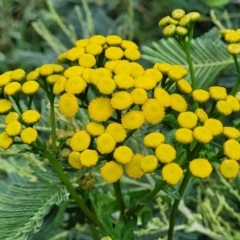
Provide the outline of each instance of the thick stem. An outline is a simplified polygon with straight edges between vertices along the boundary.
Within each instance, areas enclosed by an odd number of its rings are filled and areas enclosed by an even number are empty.
[[[84,202],[79,196],[70,182],[67,176],[64,172],[61,166],[56,158],[46,149],[43,151],[43,155],[47,157],[58,174],[60,178],[65,185],[68,191],[77,204],[80,208],[86,215],[97,227],[102,228],[103,228],[102,224],[101,223],[96,217],[92,211],[88,208]]]
[[[233,55],[233,57],[237,71],[237,78],[233,87],[230,93],[230,95],[234,95],[233,96],[236,94],[240,84],[240,67],[238,63],[237,56],[235,55]]]
[[[178,207],[181,199],[175,199],[172,209],[170,219],[170,224],[168,234],[168,240],[172,240],[173,238],[175,222],[178,210]],[[185,190],[188,184],[191,177],[191,175],[189,171],[187,171],[183,180],[180,187],[179,192],[180,196],[182,197]]]
[[[49,98],[51,110],[50,109],[51,119],[51,130],[52,146],[52,153],[55,154],[56,152],[56,129],[55,118],[54,103],[54,94],[52,94],[54,93],[50,94]]]
[[[116,199],[120,208],[121,216],[123,218],[124,222],[126,221],[125,216],[125,206],[122,193],[120,184],[120,180],[117,180],[119,181],[113,183],[114,190]]]

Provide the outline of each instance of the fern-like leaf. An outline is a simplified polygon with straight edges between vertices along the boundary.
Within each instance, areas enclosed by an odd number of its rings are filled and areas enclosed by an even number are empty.
[[[220,35],[216,28],[214,28],[207,33],[200,37],[192,40],[191,45],[191,55],[195,72],[195,75],[197,80],[197,84],[199,88],[207,88],[212,85],[213,85],[216,78],[220,72],[234,62],[232,56],[227,53],[226,46],[220,38]],[[162,39],[158,42],[153,42],[150,47],[146,46],[143,46],[143,58],[153,63],[160,62],[167,62],[171,64],[177,64],[182,66],[188,69],[188,65],[186,57],[183,51],[179,47],[175,40],[171,38]],[[190,74],[185,78],[190,81]]]

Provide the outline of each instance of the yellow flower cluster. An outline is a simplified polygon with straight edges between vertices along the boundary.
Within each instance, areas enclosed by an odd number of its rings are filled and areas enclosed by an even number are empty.
[[[239,45],[240,39],[240,29],[232,30],[234,29],[223,29],[221,32],[221,33],[223,37],[225,42],[228,43],[227,49],[228,53],[232,55],[236,55],[240,54],[240,43]]]

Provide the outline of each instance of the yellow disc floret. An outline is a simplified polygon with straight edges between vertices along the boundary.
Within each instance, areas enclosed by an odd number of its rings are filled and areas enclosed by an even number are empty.
[[[79,106],[77,98],[72,94],[63,94],[60,98],[58,102],[59,109],[62,114],[66,117],[72,118],[73,117],[76,115],[79,109]]]
[[[97,150],[102,154],[106,154],[111,153],[114,149],[116,145],[116,142],[114,138],[110,134],[105,132],[105,133],[102,134],[98,137],[96,142],[97,146]]]
[[[233,139],[230,139],[226,141],[223,145],[224,154],[230,159],[237,160],[239,160],[240,158],[240,145],[237,140]]]
[[[157,160],[156,156],[152,155],[146,155],[148,156],[144,156],[141,160],[140,167],[144,173],[147,173],[152,172],[156,169],[158,164],[158,160]]]
[[[0,114],[4,114],[10,111],[12,107],[12,104],[9,100],[5,99],[0,99]]]
[[[132,157],[133,157],[133,153],[132,149],[127,146],[120,146],[116,148],[113,153],[113,156],[116,161],[123,164],[126,164],[131,161]]]
[[[159,145],[155,150],[155,154],[158,160],[163,163],[169,163],[173,161],[176,157],[176,150],[169,144],[165,144],[163,143]]]
[[[122,176],[123,174],[123,170],[120,164],[119,164],[114,161],[108,161],[110,162],[106,162],[101,168],[100,173],[102,177],[106,182],[111,183],[118,181]]]
[[[127,129],[131,130],[140,128],[144,123],[145,121],[145,116],[143,112],[142,111],[132,110],[123,115],[121,121],[124,128]]]
[[[202,126],[197,126],[199,127],[195,127],[193,131],[193,136],[198,142],[206,144],[207,143],[211,142],[213,138],[213,134],[209,129],[209,128]]]
[[[115,140],[116,142],[120,142],[125,141],[123,140],[127,137],[127,133],[126,131],[120,123],[113,122],[109,124],[106,129],[105,132],[109,133]]]
[[[39,83],[35,81],[28,81],[23,84],[21,89],[24,94],[28,95],[32,95],[36,93],[38,91],[39,87]]]
[[[20,123],[21,122],[19,122],[16,120],[11,122],[6,126],[5,130],[8,135],[12,137],[19,135],[21,133],[22,127]]]
[[[6,132],[2,132],[1,134],[0,132],[0,148],[4,149],[5,150],[9,148],[12,144],[13,142],[13,138],[9,136]]]
[[[228,138],[231,139],[238,139],[240,137],[240,133],[239,130],[233,127],[223,127],[223,135]]]
[[[179,124],[182,128],[187,128],[191,129],[195,127],[197,124],[198,118],[196,114],[192,112],[188,111],[187,112],[183,112],[179,114],[177,120]]]
[[[237,161],[229,159],[227,159],[222,161],[219,167],[219,170],[222,176],[227,179],[231,179],[236,177],[238,175],[239,171],[239,163]]]
[[[22,116],[22,120],[26,123],[30,124],[34,124],[38,122],[39,121],[41,116],[38,111],[34,110],[28,110],[24,112],[23,112]]]
[[[132,158],[130,162],[128,162],[125,166],[125,170],[128,176],[132,178],[138,178],[142,177],[144,173],[142,169],[141,168],[141,161],[143,157],[141,154],[135,154]]]
[[[175,185],[179,183],[183,176],[183,169],[176,163],[168,163],[170,164],[166,164],[162,169],[162,172],[161,172],[163,180],[167,182],[168,184]]]
[[[185,128],[180,128],[178,129],[177,129],[174,136],[177,142],[184,144],[188,144],[192,142],[193,142],[194,138],[193,140],[193,133],[191,129]]]
[[[216,136],[222,133],[223,129],[223,124],[221,123],[222,122],[216,119],[210,118],[211,119],[207,119],[204,123],[204,127],[206,127],[212,132],[213,136]]]
[[[29,127],[24,129],[21,131],[20,137],[23,143],[29,144],[33,143],[37,140],[38,134],[38,132],[33,128]]]
[[[71,137],[70,142],[70,147],[71,147],[73,151],[82,151],[88,148],[90,144],[91,138],[89,134],[84,130],[81,130],[74,133],[75,134]]]
[[[82,152],[81,151],[80,160],[82,165],[86,167],[96,166],[95,165],[97,164],[99,156],[98,157],[98,153],[96,150],[88,149],[87,149]]]
[[[148,134],[144,137],[143,142],[144,140],[144,145],[147,147],[151,148],[155,148],[165,141],[165,136],[161,133],[157,132],[153,132]]]
[[[80,160],[80,155],[81,155],[80,153],[76,151],[72,151],[69,155],[68,158],[68,162],[73,168],[77,169],[81,169],[83,167]]]
[[[187,105],[188,107],[186,100],[179,94],[174,93],[170,95],[170,99],[171,103],[170,107],[177,112],[185,112],[187,109]]]
[[[93,122],[89,122],[86,126],[86,131],[92,136],[98,136],[102,134],[103,133],[105,129],[103,125],[99,123]]]
[[[203,158],[198,158],[191,161],[190,162],[189,166],[190,172],[191,172],[193,176],[201,178],[205,178],[209,177],[213,169],[212,166],[208,160]]]
[[[111,99],[111,104],[114,109],[122,110],[127,108],[131,106],[133,102],[131,94],[126,91],[119,91],[115,93],[114,93]]]

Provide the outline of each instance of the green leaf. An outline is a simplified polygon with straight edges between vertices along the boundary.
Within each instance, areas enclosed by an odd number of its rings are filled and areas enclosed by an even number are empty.
[[[221,71],[230,65],[234,63],[232,56],[226,51],[226,47],[225,43],[221,40],[219,31],[215,27],[212,30],[200,37],[192,40],[191,45],[191,55],[196,78],[197,80],[197,84],[199,88],[207,88],[212,85]],[[173,38],[169,38],[165,39],[162,39],[158,42],[153,42],[150,47],[146,46],[143,46],[143,52],[146,53],[142,55],[143,58],[153,63],[160,62],[167,62],[171,64],[175,64],[180,65],[187,69],[188,69],[187,59],[184,53]],[[187,80],[190,81],[190,73],[186,77]]]
[[[165,192],[170,196],[175,199],[181,199],[181,196],[180,195],[173,186],[167,185],[165,187],[164,185],[163,191]]]
[[[201,1],[210,7],[222,7],[228,4],[229,2],[229,0],[203,0]]]

